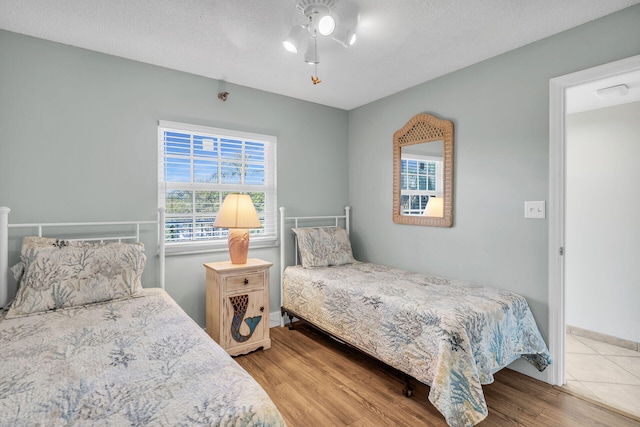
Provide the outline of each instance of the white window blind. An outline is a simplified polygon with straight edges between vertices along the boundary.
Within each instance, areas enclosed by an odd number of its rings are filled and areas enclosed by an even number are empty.
[[[165,237],[168,252],[197,252],[227,248],[228,229],[213,227],[213,223],[225,197],[232,192],[250,194],[263,227],[251,230],[250,247],[271,246],[277,244],[276,137],[272,136],[165,121],[160,121],[158,130],[159,152],[158,206],[166,208]]]

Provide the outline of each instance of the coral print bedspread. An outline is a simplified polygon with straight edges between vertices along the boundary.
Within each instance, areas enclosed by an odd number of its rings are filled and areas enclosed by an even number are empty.
[[[16,426],[56,426],[79,425],[124,426],[135,425],[172,426],[284,426],[284,421],[264,390],[234,361],[191,320],[163,290],[146,288],[141,297],[10,319],[0,319],[0,425]]]
[[[421,274],[415,274],[379,265],[357,262],[353,264],[317,268],[287,267],[284,274],[284,307],[341,339],[394,367],[431,386],[429,399],[444,416],[450,426],[469,426],[477,424],[487,416],[487,408],[481,386],[493,382],[493,373],[522,356],[542,372],[550,362],[550,356],[526,301],[522,296],[503,290]]]

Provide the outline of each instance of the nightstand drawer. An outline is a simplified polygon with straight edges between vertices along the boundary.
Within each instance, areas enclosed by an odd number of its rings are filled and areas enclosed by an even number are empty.
[[[227,292],[232,292],[245,290],[250,289],[260,288],[264,286],[264,272],[259,272],[257,273],[251,273],[247,274],[228,277],[226,279],[226,286]]]

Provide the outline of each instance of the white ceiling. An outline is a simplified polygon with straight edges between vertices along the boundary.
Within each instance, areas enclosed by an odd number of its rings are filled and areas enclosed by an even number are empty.
[[[359,8],[358,42],[348,50],[327,38],[319,41],[320,61],[318,74],[323,83],[316,85],[311,84],[312,67],[304,63],[301,54],[295,55],[285,51],[280,42],[299,18],[295,6],[295,0],[0,0],[0,28],[83,48],[170,68],[343,109],[349,110],[467,66],[639,3],[638,0],[352,0]]]
[[[574,86],[567,89],[566,94],[566,113],[570,114],[634,102],[640,102],[640,70],[635,71],[601,79],[596,81]],[[611,96],[602,96],[597,93],[598,90],[613,87],[620,85],[624,85],[627,89],[627,93],[622,95],[613,93]]]

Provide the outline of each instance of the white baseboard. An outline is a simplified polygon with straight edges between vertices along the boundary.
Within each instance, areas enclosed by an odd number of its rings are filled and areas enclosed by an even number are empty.
[[[271,312],[269,318],[269,320],[270,328],[277,327],[281,326],[281,319],[282,317],[280,311],[276,311],[278,312]]]
[[[277,312],[274,312],[270,313],[270,319],[269,317],[270,324],[270,328],[276,327],[280,327],[283,316],[282,317],[280,311]],[[289,320],[288,316],[284,318],[285,324],[289,324]],[[300,319],[294,317],[292,321],[296,322]]]

